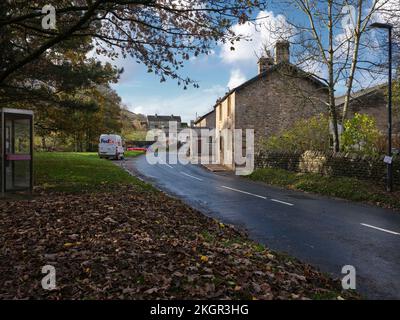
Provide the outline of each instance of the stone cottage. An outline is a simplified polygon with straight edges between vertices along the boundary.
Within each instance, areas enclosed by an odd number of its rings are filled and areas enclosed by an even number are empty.
[[[168,115],[160,115],[154,114],[156,115],[148,115],[147,118],[148,129],[150,130],[157,129],[161,129],[167,131],[168,131],[170,122],[176,122],[177,124],[178,130],[180,130],[182,121],[180,116]]]
[[[206,114],[200,117],[194,121],[194,126],[198,128],[208,128],[212,129],[216,127],[216,116],[214,108],[213,110],[212,110]]]
[[[289,43],[285,41],[278,41],[275,48],[275,59],[263,57],[258,60],[258,75],[230,91],[223,97],[219,99],[214,107],[215,119],[215,126],[217,133],[218,162],[232,169],[236,168],[233,157],[234,149],[232,138],[234,129],[254,129],[255,139],[255,149],[257,150],[261,141],[288,128],[296,121],[301,118],[308,118],[326,112],[325,104],[328,99],[328,91],[325,84],[290,63],[290,50]],[[203,126],[203,120],[207,121],[206,115],[199,120],[198,124]]]
[[[356,113],[366,114],[372,117],[376,120],[377,127],[382,133],[386,134],[388,127],[387,91],[388,85],[386,84],[381,84],[376,86],[353,93],[350,100],[349,112],[348,113],[350,117]],[[400,134],[400,116],[399,107],[395,103],[393,106],[393,134]],[[340,112],[343,110],[345,100],[345,96],[336,97],[336,103],[337,107]]]

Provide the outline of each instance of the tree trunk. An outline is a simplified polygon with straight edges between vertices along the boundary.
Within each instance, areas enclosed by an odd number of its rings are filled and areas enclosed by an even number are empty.
[[[359,0],[358,6],[358,10],[357,25],[355,26],[354,37],[354,49],[352,57],[352,61],[349,78],[346,85],[347,87],[344,105],[342,115],[342,125],[344,125],[345,120],[346,120],[349,108],[352,88],[353,86],[355,73],[357,68],[359,51],[360,46],[361,30],[362,19],[363,1]]]
[[[42,149],[43,151],[47,151],[46,140],[44,136],[43,135],[41,139]]]
[[[333,148],[334,152],[339,152],[340,150],[340,140],[338,130],[338,126],[336,108],[334,92],[333,90],[329,90],[329,113],[331,121],[333,133]]]
[[[329,32],[329,57],[328,61],[329,83],[329,112],[332,125],[333,133],[333,146],[334,152],[340,152],[340,144],[338,130],[337,116],[336,111],[335,92],[334,63],[335,59],[334,52],[334,47],[333,40],[334,42],[333,25],[333,0],[329,0],[328,5],[328,10],[329,22],[328,26]]]

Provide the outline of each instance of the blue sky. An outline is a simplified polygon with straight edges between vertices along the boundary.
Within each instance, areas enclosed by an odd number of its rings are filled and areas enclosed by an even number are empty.
[[[218,47],[212,56],[202,56],[187,62],[185,68],[181,70],[181,74],[187,76],[198,82],[201,87],[197,89],[190,86],[185,90],[174,80],[168,79],[167,82],[160,83],[160,79],[156,75],[147,73],[146,67],[135,63],[134,59],[125,61],[122,64],[125,70],[118,84],[112,85],[116,90],[130,110],[136,113],[150,114],[181,115],[184,121],[189,121],[195,119],[196,113],[200,115],[210,110],[217,98],[222,95],[228,90],[227,86],[230,78],[230,72],[231,66],[222,62],[220,57]],[[256,66],[255,64],[253,70],[248,70],[248,75],[256,74]]]
[[[202,115],[211,110],[217,98],[222,96],[230,89],[257,75],[257,57],[256,53],[260,52],[262,43],[266,43],[271,47],[277,38],[271,31],[271,27],[278,27],[289,28],[285,16],[278,14],[282,9],[279,5],[269,11],[256,12],[258,18],[262,18],[269,27],[255,29],[253,25],[234,26],[236,33],[250,35],[253,41],[242,41],[235,46],[236,50],[232,52],[229,45],[217,45],[210,56],[202,56],[190,59],[181,71],[182,76],[188,76],[193,80],[197,81],[201,88],[197,89],[189,86],[186,91],[173,80],[169,79],[161,84],[159,79],[156,75],[147,73],[147,69],[143,65],[137,64],[134,58],[120,58],[113,63],[119,67],[124,67],[124,72],[118,84],[114,84],[113,87],[121,97],[123,102],[132,112],[146,114],[180,115],[184,121],[194,120],[198,116]],[[289,15],[289,19],[298,18]],[[293,11],[285,14],[294,15]],[[317,72],[323,75],[324,71]]]

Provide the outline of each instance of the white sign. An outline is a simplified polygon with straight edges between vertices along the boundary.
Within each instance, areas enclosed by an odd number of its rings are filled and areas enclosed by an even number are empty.
[[[389,156],[385,156],[384,161],[386,164],[392,164],[393,160],[393,157]]]

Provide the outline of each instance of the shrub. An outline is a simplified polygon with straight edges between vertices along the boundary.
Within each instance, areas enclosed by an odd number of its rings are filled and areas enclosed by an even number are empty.
[[[341,137],[341,142],[343,151],[347,152],[351,152],[360,153],[368,155],[377,155],[380,153],[380,149],[379,145],[381,140],[381,134],[377,128],[375,119],[373,117],[363,114],[356,113],[353,118],[345,121],[344,126],[344,131]]]
[[[275,136],[273,136],[262,141],[262,145],[263,149],[273,152],[303,152],[308,150],[323,151],[328,151],[330,148],[330,144],[329,121],[327,116],[320,115],[307,119],[301,119],[295,122],[291,129],[286,130]]]

